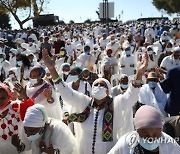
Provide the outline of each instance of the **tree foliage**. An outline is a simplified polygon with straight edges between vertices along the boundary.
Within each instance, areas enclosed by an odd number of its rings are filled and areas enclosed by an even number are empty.
[[[0,28],[5,29],[6,28],[10,28],[9,20],[10,22],[10,20],[8,15],[6,14],[4,14],[0,13]]]
[[[84,23],[91,23],[91,18],[90,20],[89,18],[85,20]]]
[[[46,2],[47,4],[48,0],[0,0],[0,12],[6,14],[11,14],[19,24],[21,29],[23,29],[23,24],[32,19],[35,17],[39,16],[43,9]],[[21,17],[22,14],[24,17],[24,19],[21,19],[22,15]]]
[[[74,24],[75,23],[72,19],[71,21],[70,19],[69,24]]]
[[[169,14],[176,13],[180,13],[180,0],[153,0],[152,2],[155,7],[159,10],[164,10]]]

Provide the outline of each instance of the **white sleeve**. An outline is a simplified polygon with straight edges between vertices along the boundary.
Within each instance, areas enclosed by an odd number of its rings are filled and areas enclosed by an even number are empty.
[[[129,153],[126,143],[127,145],[126,140],[126,135],[125,135],[123,136],[122,136],[112,149],[107,153],[110,154],[128,154]]]
[[[167,57],[165,57],[162,61],[160,65],[160,67],[166,68],[167,70],[166,66],[167,62]]]
[[[82,112],[88,105],[91,99],[91,98],[83,94],[76,91],[71,88],[65,83],[62,81],[61,83],[57,84],[56,83],[56,87],[60,93],[61,97],[62,97],[63,101],[67,102],[68,104],[72,106],[76,113],[77,112]]]
[[[127,90],[124,94],[120,94],[120,95],[114,97],[114,102],[116,107],[120,107],[122,111],[123,110],[126,110],[124,109],[131,108],[138,100],[138,96],[140,89],[141,88],[135,88],[131,83],[129,87]]]
[[[78,149],[77,145],[76,140],[73,135],[69,128],[64,123],[60,121],[56,121],[54,125],[53,126],[53,133],[51,137],[52,141],[53,148],[55,149],[59,149],[60,153],[63,154],[78,154]]]

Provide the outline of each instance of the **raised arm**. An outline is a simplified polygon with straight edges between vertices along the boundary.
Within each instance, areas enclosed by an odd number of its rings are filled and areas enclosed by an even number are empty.
[[[132,107],[138,100],[138,96],[140,88],[142,85],[142,81],[141,83],[142,77],[144,74],[147,68],[148,64],[148,55],[146,51],[144,55],[144,56],[137,70],[137,73],[134,80],[132,82],[127,90],[124,94],[121,94],[115,97],[115,105],[119,105],[117,104],[121,103],[119,102],[124,103],[120,105],[122,109],[122,106],[125,110],[127,107]]]
[[[79,112],[84,110],[87,106],[90,101],[90,98],[87,96],[71,89],[66,83],[62,81],[57,72],[55,68],[55,57],[51,58],[48,54],[47,50],[45,48],[42,53],[42,56],[45,64],[49,70],[52,76],[52,78],[58,91],[59,91],[61,96],[63,100],[72,106],[76,110],[74,111],[79,111]]]

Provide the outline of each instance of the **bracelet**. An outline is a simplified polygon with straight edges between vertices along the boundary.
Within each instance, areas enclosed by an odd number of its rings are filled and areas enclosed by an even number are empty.
[[[61,80],[61,77],[59,75],[55,80],[51,80],[55,83],[60,80]]]

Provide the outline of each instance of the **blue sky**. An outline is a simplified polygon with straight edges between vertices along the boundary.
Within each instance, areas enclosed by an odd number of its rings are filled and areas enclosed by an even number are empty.
[[[82,22],[89,18],[93,20],[98,20],[98,17],[95,11],[98,10],[99,4],[103,0],[49,0],[50,2],[47,6],[47,11],[44,13],[54,13],[54,14],[59,16],[60,20],[63,20],[68,23],[70,20],[74,20],[76,22]],[[115,17],[118,17],[119,13],[120,15],[123,9],[123,15],[121,15],[121,20],[126,21],[132,19],[137,19],[141,17],[157,17],[161,16],[161,12],[158,11],[152,4],[152,0],[109,0],[109,2],[114,2],[115,4]],[[12,24],[13,28],[18,28],[18,27],[17,23],[13,20],[12,19]],[[29,26],[30,23],[25,24]]]

